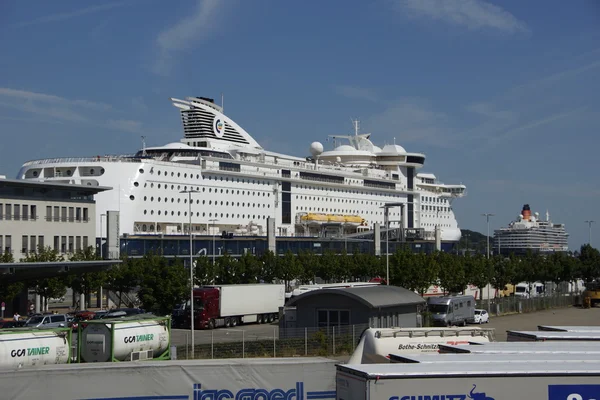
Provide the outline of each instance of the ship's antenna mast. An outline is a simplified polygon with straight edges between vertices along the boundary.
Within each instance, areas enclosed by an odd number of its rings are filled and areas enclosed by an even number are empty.
[[[142,155],[145,156],[146,156],[146,144],[145,142],[146,136],[141,136],[142,144]]]
[[[222,108],[221,112],[224,113],[224,95],[225,94],[221,93],[221,108]]]

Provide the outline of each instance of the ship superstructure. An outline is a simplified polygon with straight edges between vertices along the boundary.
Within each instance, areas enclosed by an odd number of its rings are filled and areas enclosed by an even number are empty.
[[[327,151],[320,142],[311,143],[309,157],[295,157],[264,150],[251,135],[223,113],[223,109],[211,99],[202,97],[189,97],[182,100],[171,98],[173,105],[180,110],[185,135],[181,141],[156,147],[144,147],[134,155],[127,155],[45,159],[26,162],[18,173],[18,178],[44,181],[113,187],[111,191],[101,193],[96,196],[98,237],[102,236],[100,219],[107,211],[120,210],[120,233],[132,235],[155,234],[182,234],[188,232],[189,210],[188,197],[191,190],[192,231],[201,235],[225,231],[243,235],[265,235],[268,216],[274,218],[277,234],[281,236],[322,236],[324,231],[334,228],[345,234],[369,230],[377,223],[384,224],[384,203],[400,202],[405,204],[403,216],[400,208],[390,209],[390,227],[402,227],[420,232],[423,239],[432,240],[437,225],[443,242],[454,242],[460,239],[461,234],[452,209],[452,199],[464,196],[466,188],[463,184],[449,185],[438,182],[433,174],[416,172],[424,166],[425,154],[407,152],[401,145],[389,144],[380,149],[370,141],[370,134],[360,134],[359,122],[355,121],[353,135],[331,136],[334,147]]]
[[[539,213],[532,214],[529,204],[525,204],[518,218],[506,227],[494,231],[493,245],[495,253],[508,254],[512,253],[519,254],[523,254],[528,251],[539,252],[564,252],[568,251],[568,235],[564,224],[557,224],[552,222],[548,210],[546,213],[546,219],[542,221],[539,217]]]

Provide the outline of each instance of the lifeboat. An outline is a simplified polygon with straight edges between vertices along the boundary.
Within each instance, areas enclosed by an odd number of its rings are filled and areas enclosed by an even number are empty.
[[[327,216],[327,221],[330,223],[341,223],[345,222],[345,217],[342,215],[336,215],[330,214],[328,215]]]
[[[357,215],[347,215],[345,216],[344,217],[344,223],[347,225],[353,226],[357,226],[361,225],[364,221],[365,220],[361,217]]]
[[[326,214],[309,213],[301,216],[300,220],[304,223],[316,224],[320,224],[324,223],[328,221]]]

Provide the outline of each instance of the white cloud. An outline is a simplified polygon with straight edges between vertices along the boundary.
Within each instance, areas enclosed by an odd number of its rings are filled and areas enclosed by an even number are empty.
[[[13,25],[13,26],[18,27],[22,27],[44,23],[55,22],[62,21],[81,16],[111,9],[125,5],[124,3],[110,3],[108,4],[102,4],[88,7],[76,10],[53,14],[44,16],[33,20],[21,22]]]
[[[65,106],[69,106],[89,108],[99,110],[107,110],[111,109],[111,106],[106,104],[84,100],[72,100],[54,95],[9,88],[0,88],[0,98],[4,98],[11,99],[15,101],[23,101],[31,103],[38,103],[51,104]]]
[[[427,18],[459,26],[463,26],[471,30],[493,29],[507,33],[527,32],[529,30],[526,24],[522,21],[518,20],[515,16],[498,6],[494,5],[482,0],[398,0],[396,4],[400,10],[416,18]]]
[[[138,112],[145,112],[149,109],[142,97],[133,97],[131,101],[133,109]]]
[[[374,102],[378,102],[378,96],[372,89],[355,86],[345,85],[339,85],[334,87],[335,91],[339,94],[345,97],[356,99],[360,99],[369,101]]]
[[[387,139],[396,138],[398,144],[410,142],[446,147],[453,147],[453,142],[450,138],[452,134],[449,125],[449,117],[445,113],[434,110],[432,106],[427,102],[421,99],[409,98],[404,98],[391,105],[386,109],[379,113],[367,119],[365,126],[377,134],[374,138],[375,142],[381,143],[381,138],[386,137]]]
[[[507,110],[501,110],[497,109],[494,105],[487,103],[482,102],[471,104],[466,107],[467,110],[483,117],[485,117],[497,119],[514,120],[515,116],[515,112]]]
[[[112,129],[115,129],[128,132],[135,133],[141,132],[142,125],[140,121],[130,120],[107,120],[107,126]]]
[[[154,65],[153,71],[160,75],[168,75],[172,66],[174,59],[174,53],[188,48],[209,37],[216,27],[222,26],[218,17],[219,12],[225,2],[218,0],[198,0],[196,10],[190,15],[177,22],[176,24],[161,32],[158,36],[156,42],[159,52],[159,56]]]

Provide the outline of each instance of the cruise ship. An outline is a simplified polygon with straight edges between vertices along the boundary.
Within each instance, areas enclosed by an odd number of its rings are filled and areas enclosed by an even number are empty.
[[[508,227],[499,229],[494,231],[493,245],[495,253],[504,254],[523,254],[528,251],[539,252],[564,252],[568,251],[568,234],[565,229],[565,225],[552,223],[549,212],[546,212],[546,220],[540,220],[539,213],[532,214],[529,204],[525,204],[522,209],[521,213],[516,220],[510,223]]]
[[[396,143],[378,147],[371,140],[371,134],[362,134],[357,120],[348,135],[331,135],[326,141],[334,145],[327,150],[320,141],[307,145],[306,157],[297,157],[266,150],[247,132],[224,113],[222,107],[207,97],[188,97],[182,100],[171,98],[171,102],[180,112],[183,124],[184,139],[156,147],[147,147],[142,141],[142,148],[136,154],[71,158],[52,158],[28,161],[20,169],[17,178],[62,183],[108,186],[114,189],[97,195],[97,236],[102,237],[100,217],[108,211],[119,211],[119,235],[179,235],[188,233],[189,209],[192,215],[192,233],[200,235],[211,235],[225,231],[237,235],[265,235],[269,216],[275,221],[275,234],[279,236],[319,237],[332,228],[345,235],[371,230],[376,222],[384,226],[384,204],[401,203],[406,206],[389,209],[389,228],[403,227],[424,240],[434,240],[435,229],[439,229],[442,243],[457,242],[462,235],[451,207],[453,200],[466,195],[466,187],[461,184],[451,185],[440,183],[433,174],[418,172],[425,163],[425,154],[408,152]]]

